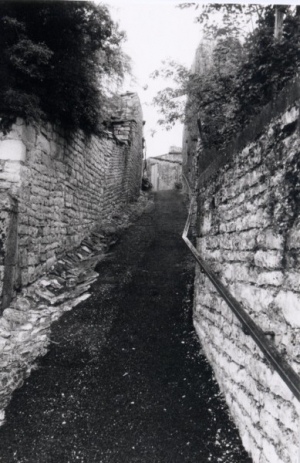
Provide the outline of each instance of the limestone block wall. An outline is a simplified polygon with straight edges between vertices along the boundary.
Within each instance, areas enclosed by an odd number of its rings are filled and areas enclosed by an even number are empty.
[[[295,103],[279,116],[274,118],[257,139],[235,154],[230,161],[224,164],[210,178],[200,184],[199,198],[197,247],[200,253],[235,297],[264,331],[274,333],[274,342],[277,348],[298,374],[300,374],[300,199],[300,155],[299,146],[298,107]],[[245,447],[251,454],[255,463],[295,463],[299,461],[299,403],[278,375],[267,362],[253,340],[243,332],[241,325],[204,275],[197,270],[195,286],[194,324],[206,354],[214,369],[215,375],[225,396],[233,417],[239,429]]]
[[[0,289],[2,296],[2,309],[7,306],[16,288],[30,284],[51,268],[58,256],[79,244],[95,225],[113,211],[115,207],[137,198],[140,190],[142,170],[142,113],[137,94],[126,94],[121,98],[120,120],[118,124],[119,132],[114,123],[103,137],[87,137],[81,132],[66,137],[60,129],[49,124],[41,127],[29,127],[19,120],[8,134],[0,136],[0,227],[1,231],[0,250]]]

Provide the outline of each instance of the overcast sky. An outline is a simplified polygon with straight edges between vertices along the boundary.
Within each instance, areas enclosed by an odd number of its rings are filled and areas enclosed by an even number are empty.
[[[176,1],[169,2],[165,0],[125,1],[110,0],[103,2],[109,6],[113,19],[119,22],[121,28],[127,32],[127,40],[124,44],[123,49],[132,58],[133,71],[136,81],[127,82],[124,90],[137,91],[142,103],[144,119],[146,123],[144,127],[144,135],[146,139],[147,151],[147,156],[156,156],[168,152],[170,146],[182,146],[182,127],[179,123],[172,131],[166,131],[155,124],[159,116],[151,102],[157,91],[163,87],[164,83],[149,78],[150,74],[161,66],[161,61],[168,57],[188,66],[192,64],[196,48],[200,40],[200,27],[195,22],[196,11],[192,8],[185,10],[175,9]],[[156,134],[151,137],[151,130],[156,130]]]

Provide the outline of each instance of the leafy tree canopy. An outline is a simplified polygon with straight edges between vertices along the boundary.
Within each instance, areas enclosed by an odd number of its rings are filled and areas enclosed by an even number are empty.
[[[106,84],[107,80],[119,83],[129,68],[129,61],[122,51],[121,44],[125,37],[111,18],[108,9],[102,5],[97,6],[89,2],[65,1],[9,1],[0,3],[0,48],[3,55],[0,70],[0,113],[3,124],[17,117],[21,117],[30,122],[42,119],[57,123],[70,130],[80,128],[89,133],[98,132],[103,119],[107,117],[109,100]]]
[[[207,146],[220,148],[228,143],[251,119],[265,105],[270,101],[297,72],[300,61],[300,22],[299,9],[293,9],[287,6],[281,7],[284,14],[283,28],[280,40],[274,37],[275,7],[270,6],[266,7],[255,5],[225,5],[212,4],[203,6],[197,20],[204,24],[205,38],[198,51],[200,64],[190,71],[171,61],[165,63],[163,68],[152,74],[155,79],[157,76],[173,78],[173,85],[159,92],[154,100],[162,115],[159,123],[169,129],[176,120],[184,120],[190,127],[194,127],[198,118],[200,122],[202,143]],[[178,95],[187,95],[187,103],[183,110],[183,102],[178,100]],[[213,14],[219,15],[218,21],[220,24],[220,14],[223,15],[223,22],[218,27]],[[190,7],[190,3],[181,5],[182,8]],[[213,52],[210,47],[213,42]]]

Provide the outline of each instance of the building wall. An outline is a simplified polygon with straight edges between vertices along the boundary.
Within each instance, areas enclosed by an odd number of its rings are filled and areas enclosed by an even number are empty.
[[[275,346],[296,372],[300,374],[300,223],[299,215],[300,199],[300,166],[299,149],[298,104],[294,103],[265,125],[261,124],[251,142],[220,163],[216,163],[199,180],[198,229],[197,247],[201,255],[233,295],[243,306],[262,330],[274,333]],[[195,285],[194,323],[205,352],[213,368],[218,382],[225,396],[232,415],[239,429],[245,447],[251,454],[255,463],[298,463],[299,441],[299,403],[279,376],[267,362],[252,338],[244,333],[240,324],[204,274],[197,270]]]
[[[140,103],[136,94],[126,94],[121,98],[122,104],[118,117],[114,119],[111,129],[101,138],[94,136],[86,137],[81,131],[66,138],[59,128],[48,125],[37,127],[27,126],[19,120],[8,134],[2,134],[0,138],[0,201],[2,205],[0,226],[2,237],[0,276],[0,290],[2,294],[3,307],[7,306],[16,288],[32,282],[51,268],[59,255],[79,244],[95,225],[121,204],[132,201],[138,197],[141,185],[142,165],[142,115]]]
[[[182,163],[182,155],[181,151],[177,153],[175,153],[169,152],[169,153],[162,155],[159,156],[155,158],[149,158],[152,159],[165,160],[173,162],[176,162],[180,164]]]
[[[175,189],[177,185],[182,183],[182,157],[181,153],[169,153],[164,155],[153,157],[147,159],[147,174],[149,179],[153,186],[154,191]]]

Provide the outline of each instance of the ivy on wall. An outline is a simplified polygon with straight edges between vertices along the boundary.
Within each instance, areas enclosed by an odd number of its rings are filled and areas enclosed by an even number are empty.
[[[0,44],[1,56],[0,79],[0,117],[4,127],[17,117],[21,117],[30,122],[42,119],[56,123],[70,130],[80,128],[89,133],[98,132],[102,121],[106,117],[110,100],[105,84],[107,80],[119,82],[129,68],[128,59],[122,52],[121,45],[125,36],[111,19],[108,9],[102,5],[97,6],[91,2],[64,1],[34,2],[26,1],[0,2]]]

